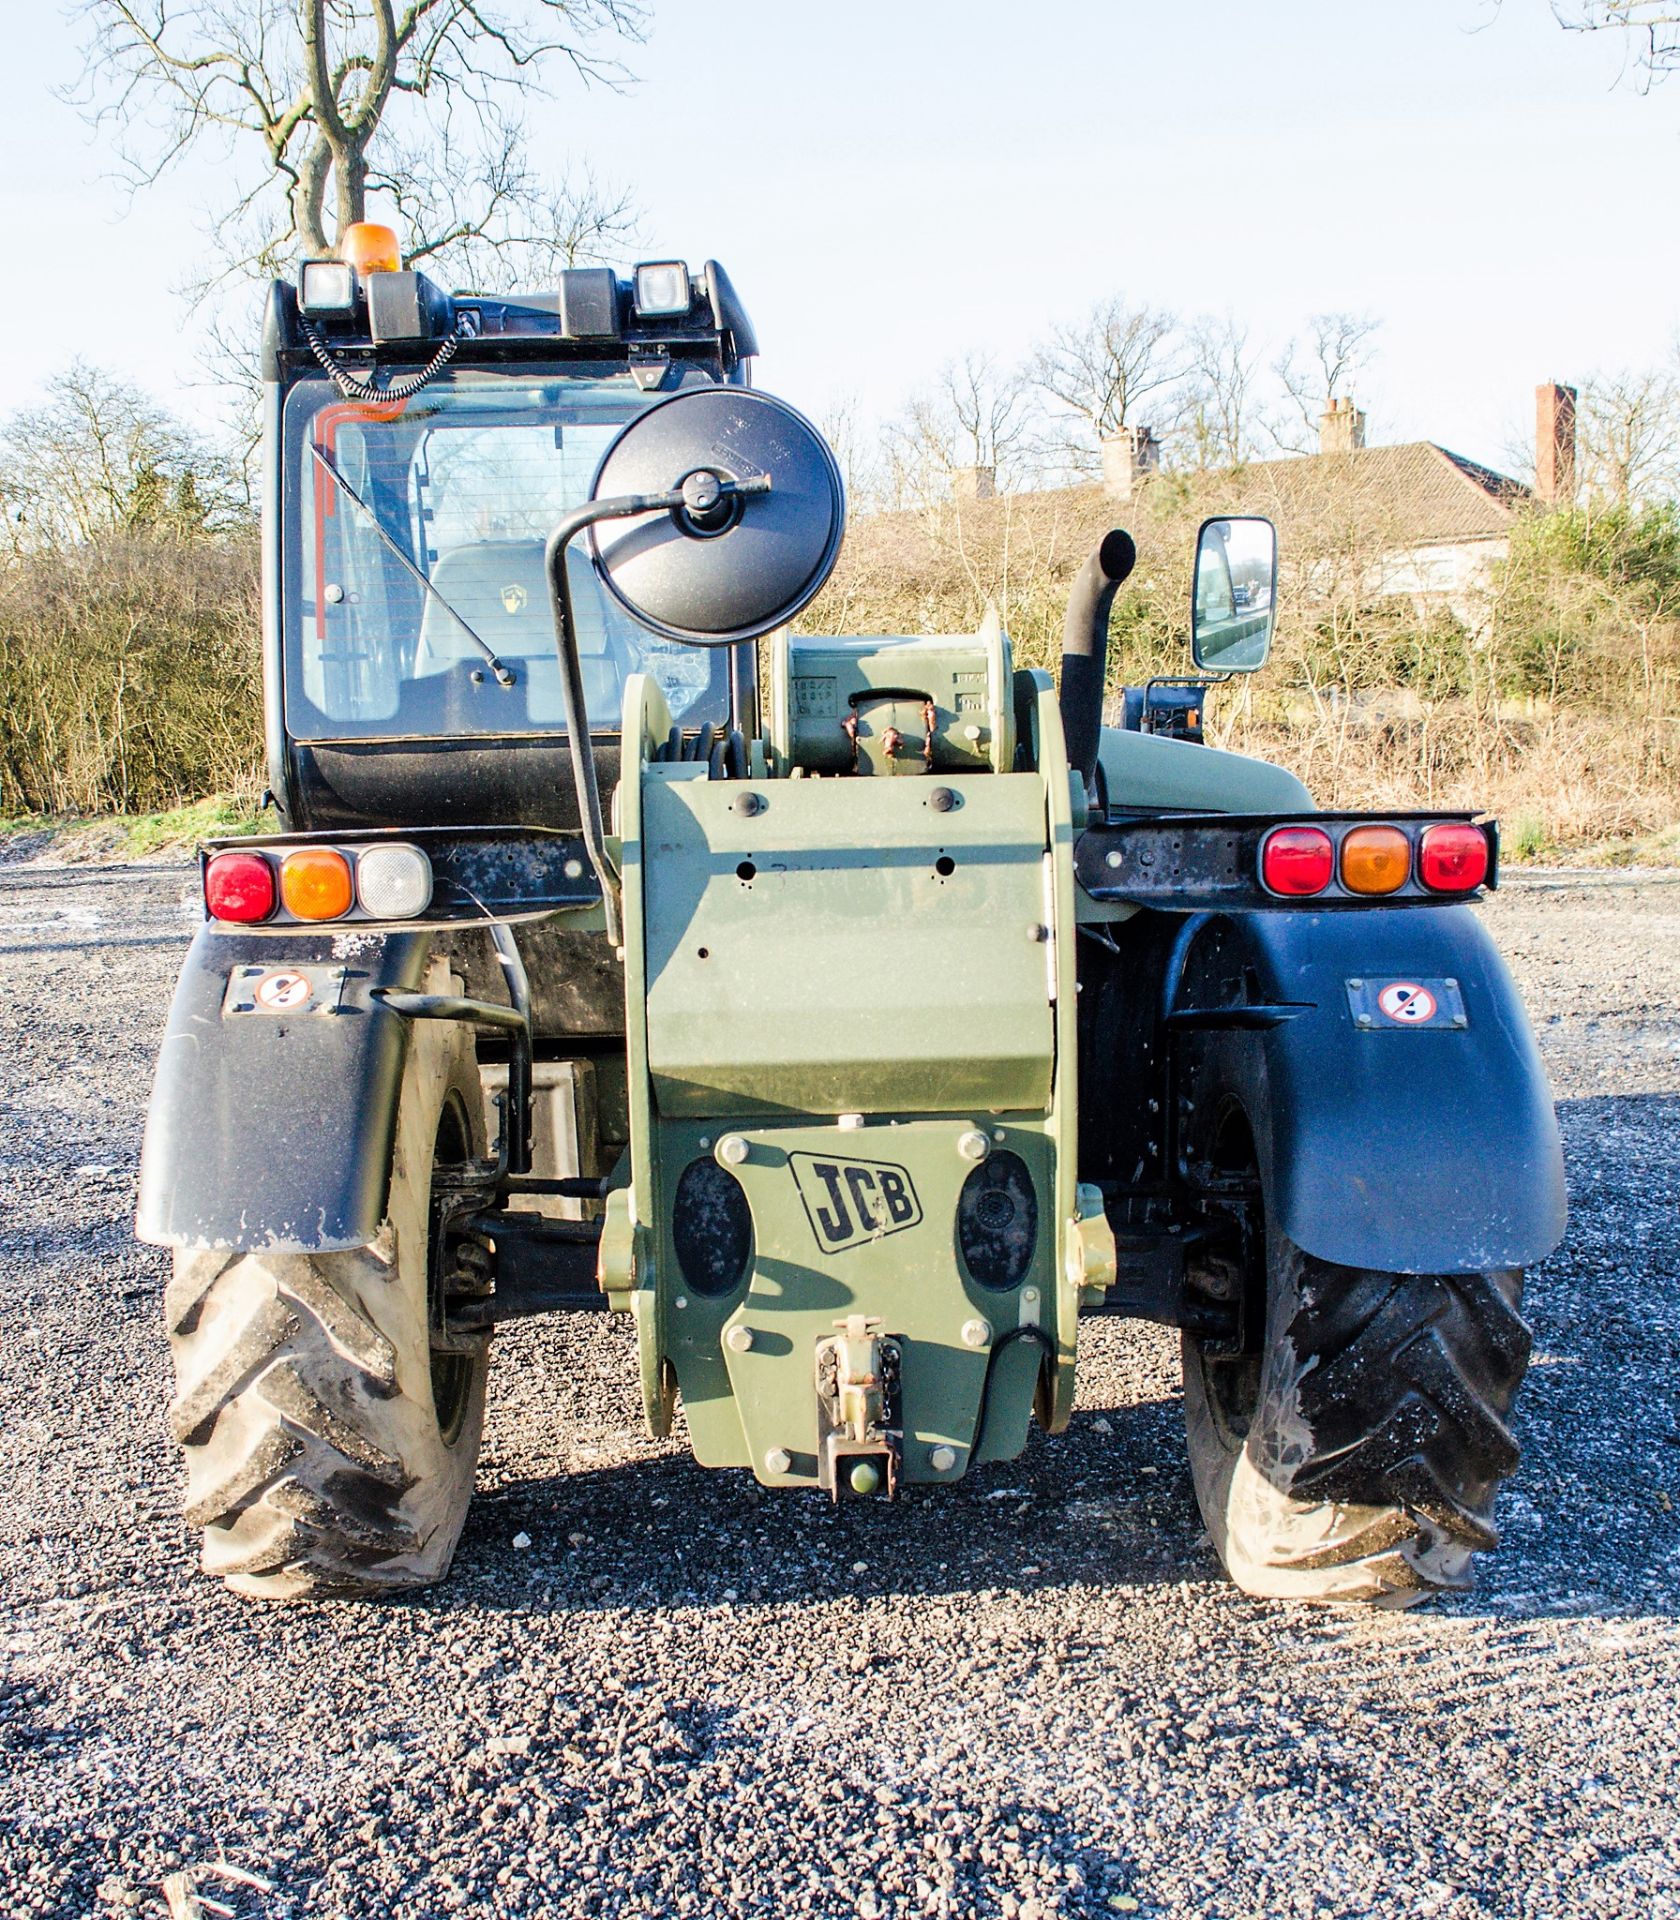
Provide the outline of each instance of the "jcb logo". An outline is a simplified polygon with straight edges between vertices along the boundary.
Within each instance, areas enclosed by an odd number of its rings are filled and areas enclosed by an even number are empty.
[[[793,1152],[788,1158],[818,1244],[826,1252],[837,1252],[917,1225],[923,1214],[908,1170],[898,1165]]]

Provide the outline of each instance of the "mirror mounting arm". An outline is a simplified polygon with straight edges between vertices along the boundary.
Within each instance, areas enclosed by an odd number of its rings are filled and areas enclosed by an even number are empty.
[[[594,760],[565,552],[579,533],[600,522],[660,511],[712,506],[735,495],[769,491],[767,478],[741,482],[721,481],[703,502],[691,498],[692,487],[684,485],[658,493],[627,495],[588,501],[561,518],[548,538],[545,559],[556,638],[562,696],[582,833],[589,857],[601,886],[607,935],[615,949],[622,944],[621,880],[606,852],[603,814]]]

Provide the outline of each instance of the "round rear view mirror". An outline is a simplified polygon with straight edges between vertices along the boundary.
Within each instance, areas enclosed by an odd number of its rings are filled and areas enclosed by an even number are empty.
[[[597,571],[631,616],[659,634],[698,645],[721,645],[755,638],[789,621],[814,598],[835,566],[844,526],[844,487],[833,455],[818,431],[790,406],[753,390],[719,387],[682,392],[652,406],[624,428],[603,458],[591,490],[591,499],[684,490],[687,504],[629,519],[601,520],[590,531]],[[718,498],[717,482],[768,478],[766,492]]]

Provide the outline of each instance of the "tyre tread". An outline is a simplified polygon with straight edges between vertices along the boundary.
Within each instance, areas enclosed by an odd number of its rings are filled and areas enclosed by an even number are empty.
[[[1293,1443],[1281,1473],[1235,1457],[1243,1443],[1229,1439],[1222,1452],[1206,1419],[1191,1422],[1192,1456],[1205,1517],[1235,1578],[1255,1592],[1397,1605],[1470,1584],[1471,1555],[1498,1545],[1493,1506],[1498,1486],[1516,1467],[1520,1451],[1507,1419],[1528,1360],[1532,1336],[1519,1311],[1521,1274],[1405,1275],[1331,1266],[1283,1242],[1271,1281],[1296,1303],[1279,1347],[1267,1354],[1260,1397],[1286,1400]],[[1248,1471],[1248,1498],[1228,1497],[1239,1467]],[[1200,1365],[1187,1342],[1187,1365]]]

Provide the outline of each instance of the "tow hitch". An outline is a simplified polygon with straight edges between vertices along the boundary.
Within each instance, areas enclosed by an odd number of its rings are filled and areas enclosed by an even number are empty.
[[[881,1321],[862,1315],[852,1315],[835,1323],[839,1332],[818,1342],[816,1353],[819,1483],[837,1502],[844,1490],[866,1497],[880,1493],[890,1500],[896,1495],[902,1451],[901,1363],[898,1340],[880,1333]]]

